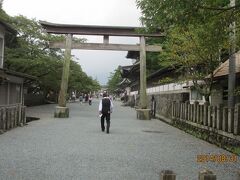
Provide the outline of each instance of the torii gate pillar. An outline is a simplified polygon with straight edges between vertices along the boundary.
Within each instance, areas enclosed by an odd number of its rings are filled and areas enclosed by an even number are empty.
[[[137,119],[146,120],[150,120],[151,118],[151,113],[150,115],[151,110],[149,109],[147,109],[147,101],[146,84],[147,86],[146,79],[146,47],[145,38],[146,37],[142,36],[140,38],[140,100],[139,109],[136,109],[137,113]]]
[[[146,51],[153,52],[158,52],[162,50],[161,46],[153,45],[145,45],[145,37],[160,37],[165,36],[158,32],[156,33],[148,34],[137,32],[135,31],[140,27],[125,27],[103,26],[93,26],[66,24],[56,24],[43,21],[40,21],[40,23],[46,31],[46,32],[56,34],[68,34],[66,44],[62,43],[63,42],[50,44],[51,47],[65,49],[65,61],[63,71],[61,87],[59,98],[59,106],[56,106],[55,117],[69,117],[69,111],[66,105],[66,96],[68,85],[69,68],[71,56],[71,49],[84,49],[99,50],[103,50],[136,51],[140,51],[140,102],[139,109],[137,109],[137,119],[150,119],[150,109],[147,109],[147,105],[146,80]],[[113,44],[109,44],[109,36],[119,36],[136,37],[140,37],[140,45],[133,45]],[[79,35],[99,35],[104,37],[104,43],[77,43],[71,41],[74,34]]]
[[[68,34],[66,37],[65,51],[64,56],[64,62],[62,76],[61,86],[59,95],[58,100],[58,105],[55,110],[54,117],[59,118],[68,118],[69,116],[69,109],[66,105],[67,93],[68,86],[69,72],[71,58],[72,34]]]

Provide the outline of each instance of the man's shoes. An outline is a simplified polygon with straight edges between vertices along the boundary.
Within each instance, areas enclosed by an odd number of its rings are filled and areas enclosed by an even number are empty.
[[[105,127],[103,127],[102,130],[103,133],[105,131]]]
[[[107,129],[106,133],[109,134],[109,129]]]

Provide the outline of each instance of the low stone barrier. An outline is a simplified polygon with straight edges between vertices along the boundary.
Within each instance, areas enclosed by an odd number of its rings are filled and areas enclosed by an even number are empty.
[[[172,102],[172,119],[176,121],[179,121],[184,122],[193,126],[207,130],[219,134],[230,137],[235,139],[240,140],[240,104],[236,104],[235,108],[233,109],[228,108],[221,105],[215,106],[211,106],[207,103],[203,105],[199,105],[196,101],[193,105],[188,102],[183,103],[181,102]]]
[[[21,105],[22,104],[13,104],[15,105],[1,106],[0,107],[0,130],[2,133],[6,131],[16,127],[18,126],[22,126],[26,124],[26,115],[25,113],[26,107]]]
[[[199,172],[198,176],[198,180],[217,180],[217,177],[212,171],[208,170],[203,170]],[[176,180],[177,176],[172,170],[163,170],[162,172],[161,170],[160,176],[160,180]],[[240,176],[240,172],[237,172],[237,174],[236,179],[232,179],[235,180],[239,180]]]

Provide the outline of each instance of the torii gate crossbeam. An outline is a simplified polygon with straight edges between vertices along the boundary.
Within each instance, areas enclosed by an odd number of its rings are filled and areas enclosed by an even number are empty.
[[[136,51],[140,51],[140,106],[137,110],[137,119],[151,119],[150,114],[150,109],[147,109],[147,104],[146,81],[146,51],[157,52],[162,50],[160,46],[154,45],[145,45],[145,37],[160,37],[165,36],[161,33],[145,34],[139,32],[144,28],[134,27],[105,26],[91,26],[81,25],[61,24],[57,24],[51,23],[44,21],[40,21],[40,23],[47,33],[58,34],[66,34],[66,42],[51,42],[50,47],[54,48],[58,48],[65,49],[65,60],[64,64],[62,77],[61,88],[58,101],[59,105],[60,106],[56,106],[55,117],[69,117],[69,110],[66,106],[66,97],[68,86],[68,82],[69,70],[71,55],[71,49],[80,49],[103,50],[108,50],[127,51],[131,50]],[[109,44],[109,36],[117,36],[136,37],[140,37],[140,45],[111,44]],[[72,35],[98,35],[103,36],[103,43],[77,43],[72,41]]]

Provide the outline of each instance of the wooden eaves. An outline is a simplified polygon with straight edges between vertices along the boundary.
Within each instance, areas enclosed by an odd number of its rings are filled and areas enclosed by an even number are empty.
[[[0,26],[3,26],[6,30],[8,32],[13,34],[17,34],[17,31],[10,25],[6,23],[0,19]]]
[[[0,68],[0,74],[2,78],[5,77],[7,76],[5,75],[11,75],[19,77],[30,80],[37,80],[37,77],[33,76],[23,73],[10,70],[2,68]]]

